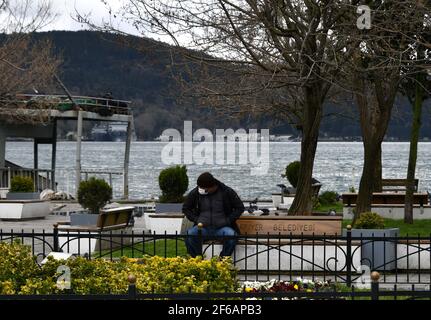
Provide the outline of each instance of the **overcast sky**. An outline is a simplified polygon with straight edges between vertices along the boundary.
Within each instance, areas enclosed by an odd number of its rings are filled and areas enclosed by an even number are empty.
[[[104,19],[109,19],[109,14],[104,4],[99,0],[51,0],[54,10],[58,14],[58,18],[51,24],[43,29],[44,31],[51,30],[81,30],[87,28],[71,18],[76,15],[76,10],[83,14],[91,14],[92,20],[97,23],[99,23]],[[124,0],[105,0],[112,7],[113,11],[117,10],[123,4]],[[136,31],[126,23],[119,22],[121,29],[127,32],[136,34]]]

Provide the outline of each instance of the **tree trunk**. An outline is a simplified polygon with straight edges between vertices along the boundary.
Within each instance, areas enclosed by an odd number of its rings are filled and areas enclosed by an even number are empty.
[[[381,191],[382,185],[382,157],[381,146],[391,117],[391,113],[398,87],[398,75],[394,72],[394,76],[389,79],[377,79],[372,82],[368,82],[359,76],[354,78],[357,88],[356,99],[360,115],[360,120],[364,149],[364,163],[362,176],[360,182],[359,191],[353,221],[353,225],[362,212],[371,212],[373,191]]]
[[[381,145],[380,143],[375,154],[376,159],[374,175],[373,180],[373,191],[376,192],[382,192],[382,150]]]
[[[304,88],[305,104],[303,116],[303,130],[301,144],[301,167],[298,178],[298,183],[294,200],[289,210],[289,215],[312,215],[312,192],[311,185],[314,162],[317,146],[319,133],[320,123],[322,115],[322,103],[320,97],[320,88],[312,87],[310,88]]]
[[[405,201],[405,205],[404,222],[408,224],[413,224],[413,197],[415,185],[414,183],[417,158],[417,151],[418,147],[419,133],[421,125],[421,120],[423,97],[423,90],[420,84],[418,83],[416,84],[412,123],[410,143],[409,158],[407,173],[407,180]],[[418,74],[418,81],[420,81],[419,76]]]
[[[371,211],[372,196],[374,187],[375,168],[379,161],[377,156],[379,147],[378,143],[374,141],[369,141],[367,138],[364,142],[364,160],[362,176],[361,177],[358,195],[356,207],[356,211],[354,216],[353,223],[354,224],[361,213]]]

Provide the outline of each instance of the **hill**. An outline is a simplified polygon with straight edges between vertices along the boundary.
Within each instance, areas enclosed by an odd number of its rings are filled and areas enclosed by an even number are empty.
[[[222,128],[269,128],[272,134],[286,134],[297,135],[297,131],[282,119],[226,119],[214,116],[211,110],[205,110],[196,106],[183,105],[175,99],[180,91],[171,75],[170,68],[171,55],[166,45],[149,39],[133,37],[127,37],[88,31],[71,32],[67,31],[53,31],[35,34],[36,38],[49,38],[53,43],[58,53],[62,55],[64,61],[60,75],[63,81],[73,94],[86,95],[102,95],[110,91],[115,98],[133,101],[137,138],[143,140],[151,140],[160,135],[165,128],[183,128],[183,120],[192,120],[194,128],[204,127],[209,129]],[[328,115],[322,120],[321,137],[326,139],[360,136],[360,130],[354,106],[336,106],[332,105],[327,108]],[[387,139],[400,140],[407,140],[410,132],[411,106],[403,99],[399,99],[388,130]],[[431,138],[429,107],[425,109],[422,133],[422,138]],[[63,134],[73,128],[73,124],[64,124],[61,129]],[[124,41],[145,50],[140,50],[123,45]]]

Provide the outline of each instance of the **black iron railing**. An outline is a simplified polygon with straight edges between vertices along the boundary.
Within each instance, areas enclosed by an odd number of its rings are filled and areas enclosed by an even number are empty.
[[[241,280],[267,281],[271,279],[286,280],[293,280],[299,277],[325,281],[329,280],[344,283],[349,286],[368,280],[372,271],[379,271],[381,275],[381,283],[388,284],[408,285],[413,284],[431,287],[431,237],[416,236],[376,237],[353,237],[349,229],[344,235],[337,236],[317,235],[275,235],[263,234],[214,237],[207,237],[202,235],[139,233],[124,230],[67,232],[55,228],[50,232],[22,232],[0,230],[0,241],[19,241],[30,246],[34,255],[41,261],[51,252],[67,252],[85,257],[89,259],[100,258],[115,260],[123,256],[139,258],[144,255],[170,257],[187,255],[186,239],[193,237],[202,243],[202,255],[208,258],[219,255],[224,241],[235,238],[237,244],[231,260],[238,270]]]
[[[129,283],[127,293],[121,294],[74,294],[66,291],[62,294],[36,295],[0,295],[0,301],[5,300],[161,300],[208,300],[212,299],[253,300],[299,300],[303,299],[320,300],[378,300],[382,299],[405,300],[431,300],[431,290],[418,290],[413,284],[410,289],[399,290],[396,285],[389,289],[382,289],[379,282],[380,274],[374,271],[371,276],[372,280],[371,286],[369,290],[358,290],[353,286],[348,290],[337,290],[336,286],[332,288],[334,289],[321,291],[317,290],[311,292],[303,291],[264,291],[248,292],[244,289],[237,292],[209,292],[211,291],[197,293],[193,292],[174,293],[173,287],[165,292],[154,292],[140,293],[136,286],[136,277],[129,275],[128,279]]]

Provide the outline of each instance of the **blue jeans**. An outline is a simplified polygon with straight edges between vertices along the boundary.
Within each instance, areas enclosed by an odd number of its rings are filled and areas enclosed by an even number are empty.
[[[231,256],[234,250],[236,245],[237,239],[233,238],[227,239],[224,240],[220,237],[227,236],[232,236],[236,235],[235,230],[230,227],[215,228],[211,227],[202,228],[202,236],[209,237],[214,237],[215,240],[223,240],[223,244],[223,248],[220,254],[221,257],[226,256]],[[202,245],[200,237],[195,237],[198,233],[198,227],[194,226],[188,230],[186,234],[192,237],[186,237],[185,243],[187,248],[188,253],[193,257],[195,257],[202,254]]]

